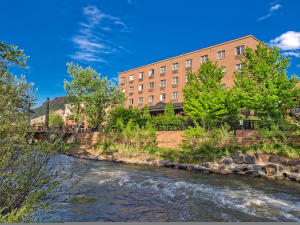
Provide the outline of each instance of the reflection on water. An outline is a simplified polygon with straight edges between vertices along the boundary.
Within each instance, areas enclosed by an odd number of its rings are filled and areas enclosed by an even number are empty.
[[[77,173],[83,179],[72,190],[71,199],[63,202],[59,210],[55,215],[65,222],[90,221],[296,221],[300,222],[300,184],[286,181],[269,181],[264,179],[239,176],[208,175],[187,171],[164,168],[155,168],[100,161],[91,161],[76,159],[65,156],[59,156],[63,161],[71,165],[78,165],[89,166],[87,170]],[[71,201],[77,196],[86,196],[94,201],[89,202],[81,201]]]

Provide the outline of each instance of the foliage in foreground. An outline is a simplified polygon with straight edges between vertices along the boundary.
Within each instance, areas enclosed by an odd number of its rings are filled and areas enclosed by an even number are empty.
[[[62,149],[63,145],[60,139],[55,136],[50,136],[47,140],[41,141],[35,144],[30,144],[31,134],[31,128],[28,122],[26,113],[28,98],[32,98],[31,93],[32,84],[27,83],[25,78],[17,78],[8,72],[8,67],[13,65],[26,66],[26,57],[22,51],[13,46],[8,46],[1,42],[0,47],[0,146],[0,223],[15,222],[29,222],[42,221],[61,188],[61,182],[65,177],[63,170],[60,165],[51,160],[56,151]],[[40,214],[37,218],[38,212]]]

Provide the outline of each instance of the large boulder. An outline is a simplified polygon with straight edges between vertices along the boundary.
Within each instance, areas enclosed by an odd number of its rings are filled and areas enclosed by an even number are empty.
[[[165,166],[169,166],[170,162],[169,160],[160,160],[158,163],[158,165],[162,167]]]
[[[283,173],[283,176],[290,179],[294,181],[296,181],[300,182],[300,174],[298,173],[285,173],[287,172]]]
[[[200,165],[194,165],[194,170],[197,171],[201,172],[208,171],[208,168]]]
[[[245,155],[244,160],[245,163],[248,164],[255,164],[256,162],[256,157],[253,155],[247,155],[249,154]]]
[[[231,155],[231,157],[234,163],[239,164],[243,164],[245,160],[245,155],[243,154],[237,153],[235,153]]]
[[[222,161],[223,164],[228,165],[232,164],[233,163],[233,159],[231,158],[224,158]]]
[[[187,167],[187,164],[185,164],[179,163],[177,167],[179,169],[185,169],[183,170],[187,169],[188,165]]]
[[[275,175],[279,174],[277,173],[282,171],[282,168],[276,164],[267,164],[262,167],[262,168],[268,177],[269,176],[277,176]]]

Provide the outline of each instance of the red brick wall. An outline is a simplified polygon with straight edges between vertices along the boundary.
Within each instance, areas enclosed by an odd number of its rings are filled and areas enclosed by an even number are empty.
[[[184,131],[157,131],[157,143],[159,147],[172,148],[178,148],[180,144],[183,139],[183,137]]]
[[[149,107],[148,97],[152,95],[154,96],[154,100],[152,106],[160,102],[160,94],[164,93],[166,96],[165,102],[170,102],[172,99],[172,92],[178,91],[178,102],[183,102],[183,96],[182,89],[186,84],[186,60],[192,59],[192,72],[196,72],[201,65],[201,56],[207,55],[210,60],[217,62],[219,66],[226,66],[226,73],[222,81],[228,87],[234,86],[233,78],[233,74],[236,69],[236,64],[240,64],[240,57],[235,55],[235,48],[242,45],[255,49],[259,41],[252,36],[246,36],[238,39],[217,45],[199,50],[164,60],[120,73],[119,74],[119,90],[125,89],[125,95],[127,98],[125,105],[129,106],[129,99],[133,99],[133,106],[137,106],[141,109],[147,103]],[[225,50],[225,59],[217,59],[217,52]],[[172,72],[172,63],[179,63],[177,74]],[[166,85],[164,90],[160,90],[160,80],[166,80]],[[172,85],[172,77],[178,77],[178,82],[177,87]],[[160,67],[166,66],[166,71],[164,76],[160,76]],[[154,77],[149,79],[149,69],[154,69]],[[138,86],[143,83],[143,92],[138,94]],[[152,91],[149,91],[149,83],[154,81],[154,87]],[[143,80],[139,81],[139,72],[143,72],[144,74]],[[133,95],[129,95],[129,91],[130,86],[134,87]],[[129,79],[130,75],[134,75],[134,81],[130,84]],[[138,101],[139,97],[143,97],[143,104],[139,105]],[[121,85],[121,77],[125,77],[125,83]]]

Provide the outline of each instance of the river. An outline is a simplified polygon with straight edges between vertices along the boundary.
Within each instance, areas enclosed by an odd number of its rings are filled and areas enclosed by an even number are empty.
[[[74,186],[70,194],[71,198],[62,202],[58,210],[54,215],[60,220],[67,222],[75,222],[84,221],[88,222],[115,221],[239,221],[300,221],[300,184],[287,181],[276,181],[237,175],[218,175],[214,174],[208,175],[190,171],[123,164],[111,162],[77,159],[62,155],[58,156],[66,165],[79,166],[86,169],[74,175],[80,176],[82,180]],[[86,203],[76,202],[71,199],[83,195],[91,197],[93,201]]]

